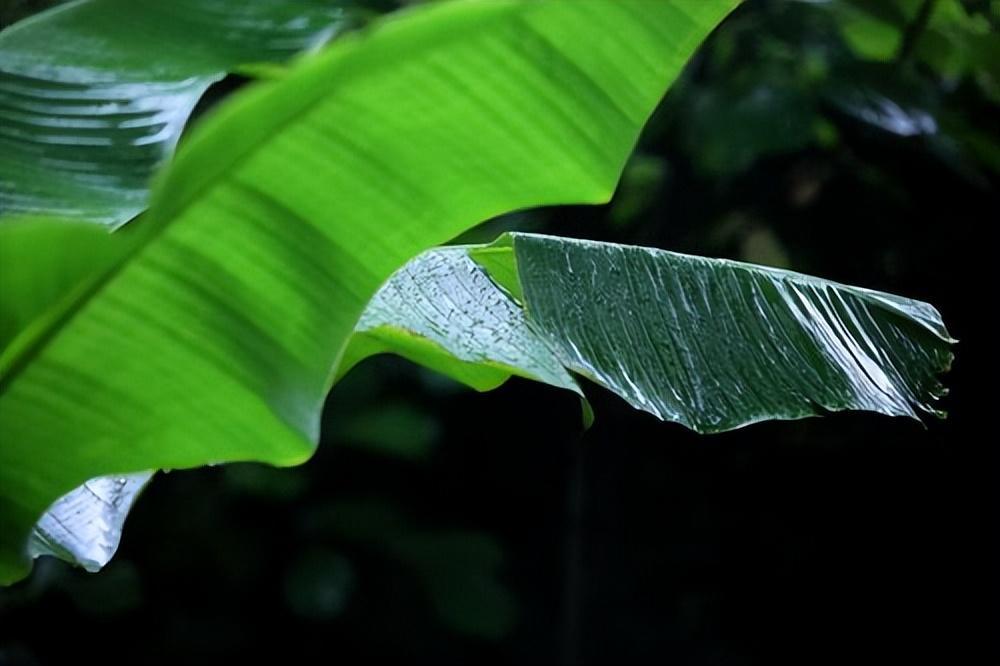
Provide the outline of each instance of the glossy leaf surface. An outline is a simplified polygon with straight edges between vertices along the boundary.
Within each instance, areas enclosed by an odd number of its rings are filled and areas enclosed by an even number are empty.
[[[139,472],[132,474],[92,479],[58,500],[43,516],[33,530],[29,546],[29,555],[34,558],[43,555],[52,555],[81,566],[88,571],[96,572],[109,562],[118,548],[125,519],[139,494],[152,477],[151,472]]]
[[[155,189],[149,213],[128,228],[138,238],[127,256],[67,308],[57,322],[17,353],[2,380],[0,414],[0,581],[14,580],[27,568],[26,540],[34,524],[52,502],[92,478],[160,468],[182,468],[237,459],[296,465],[311,456],[318,434],[319,412],[348,339],[367,302],[391,273],[417,254],[494,215],[531,205],[606,201],[646,119],[691,52],[734,3],[601,0],[518,2],[492,1],[437,4],[414,9],[359,36],[343,38],[318,58],[303,61],[285,77],[239,94],[199,126]]]
[[[492,246],[447,247],[430,250],[411,260],[380,289],[361,316],[340,372],[374,353],[397,353],[481,390],[493,388],[514,374],[581,393],[570,371],[585,376],[623,398],[633,407],[702,432],[720,432],[761,420],[802,418],[830,411],[853,409],[916,417],[919,411],[938,413],[932,404],[944,391],[935,377],[951,364],[951,341],[936,310],[924,303],[771,268],[652,249],[513,233]],[[110,513],[106,501],[77,489],[71,505],[93,522]],[[111,512],[120,526],[129,507],[124,503]]]
[[[59,7],[16,24],[0,33],[0,215],[15,213],[49,214],[97,221],[113,226],[123,223],[146,207],[150,180],[158,166],[169,158],[194,107],[210,85],[235,68],[245,65],[280,61],[324,42],[347,23],[342,2],[275,0],[82,0]]]
[[[432,249],[411,260],[383,286],[369,304],[359,322],[341,368],[344,373],[362,357],[383,351],[391,351],[446,374],[479,390],[493,389],[513,374],[579,392],[576,382],[555,356],[546,341],[528,324],[523,311],[484,271],[469,255],[464,247]]]
[[[933,403],[945,392],[936,377],[950,366],[952,342],[936,309],[925,303],[781,270],[725,260],[697,257],[653,249],[526,234],[510,234],[494,246],[433,249],[411,262],[384,286],[361,321],[360,337],[382,330],[399,331],[428,340],[453,357],[451,374],[460,380],[464,365],[473,360],[565,388],[565,376],[550,369],[544,376],[535,369],[561,366],[615,392],[634,407],[701,432],[720,432],[762,420],[802,418],[828,411],[855,409],[916,418],[920,412],[937,413]],[[409,352],[409,341],[398,352],[440,370],[447,365],[437,356],[430,363]],[[478,256],[496,279],[514,288],[502,289],[488,279],[486,269],[472,266]],[[507,352],[514,346],[521,356]]]

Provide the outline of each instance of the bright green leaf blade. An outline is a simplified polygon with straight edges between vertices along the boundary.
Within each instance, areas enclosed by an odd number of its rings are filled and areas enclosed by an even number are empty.
[[[606,201],[645,120],[693,50],[734,3],[724,0],[693,3],[608,0],[518,2],[491,0],[423,6],[354,38],[342,39],[320,57],[302,62],[283,79],[240,93],[198,128],[155,191],[149,215],[137,224],[146,240],[51,332],[0,381],[0,581],[12,581],[27,571],[26,541],[32,526],[54,500],[92,478],[158,468],[178,468],[239,459],[293,465],[310,457],[318,435],[319,411],[353,327],[376,289],[406,260],[491,216],[532,205]]]
[[[61,314],[62,308],[70,306],[77,292],[114,265],[129,249],[128,239],[118,236],[111,240],[107,231],[94,225],[56,220],[45,222],[28,218],[11,220],[0,226],[0,363],[0,376],[6,373],[16,350],[33,343],[32,330],[42,335]]]
[[[915,416],[913,406],[929,411],[942,390],[934,377],[951,362],[950,339],[936,311],[926,304],[775,269],[650,249],[513,233],[495,246],[438,248],[419,255],[394,274],[369,303],[358,324],[348,352],[355,362],[375,353],[394,352],[484,390],[467,377],[477,366],[502,378],[516,374],[580,393],[565,367],[585,375],[627,400],[632,406],[703,432],[718,432],[761,420],[798,418],[817,414],[819,410],[865,409],[893,415]],[[527,311],[493,282],[471,257],[487,256],[494,267],[507,266],[523,286]],[[78,514],[108,514],[106,502],[77,496],[74,502]],[[117,524],[125,519],[123,506]]]
[[[170,156],[193,108],[209,85],[240,65],[279,61],[324,42],[347,22],[343,2],[268,0],[80,0],[40,14],[0,32],[0,215],[27,213],[73,217],[115,225],[123,223],[145,208],[150,180],[156,168]]]
[[[557,386],[567,386],[555,364],[587,377],[619,395],[634,407],[701,432],[720,432],[763,420],[800,418],[826,412],[851,409],[917,417],[915,409],[936,413],[932,402],[944,393],[936,376],[950,366],[952,341],[935,309],[924,303],[790,272],[730,261],[689,256],[659,250],[525,234],[510,234],[495,246],[433,249],[410,262],[382,288],[361,320],[358,337],[386,328],[432,341],[461,365],[478,360],[491,366],[499,358],[516,373]],[[507,277],[516,271],[524,309],[499,288],[484,286],[485,274],[469,268],[470,256],[484,256]],[[395,349],[387,342],[382,351],[395,351],[420,363],[425,360]],[[435,359],[435,370],[447,364]]]
[[[544,340],[529,327],[519,306],[501,290],[469,255],[469,248],[439,248],[419,255],[397,271],[368,304],[338,370],[338,378],[363,359],[379,353],[395,353],[482,391],[498,387],[513,373],[582,394],[579,387]],[[118,477],[103,477],[86,483],[55,503],[37,524],[31,542],[46,545],[45,549],[32,546],[32,555],[51,554],[94,571],[106,563],[117,547],[120,532],[131,503],[105,501],[106,491],[95,494],[87,490],[95,486],[113,490]],[[341,438],[357,437],[355,426],[337,434]],[[387,418],[381,407],[375,424],[384,424]],[[104,524],[116,527],[99,533],[92,526]],[[67,506],[72,508],[72,522],[63,517]],[[397,432],[386,441],[399,441]]]

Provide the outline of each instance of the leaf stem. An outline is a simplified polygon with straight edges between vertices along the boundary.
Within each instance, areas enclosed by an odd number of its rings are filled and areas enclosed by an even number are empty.
[[[920,39],[927,27],[937,0],[924,0],[920,6],[913,20],[905,27],[899,50],[895,59],[897,64],[902,65],[910,60]]]

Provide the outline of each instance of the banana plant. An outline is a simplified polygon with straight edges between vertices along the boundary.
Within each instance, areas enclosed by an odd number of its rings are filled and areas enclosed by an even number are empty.
[[[901,416],[935,415],[953,344],[936,310],[926,303],[775,269],[654,249],[514,233],[486,245],[440,246],[489,217],[537,205],[606,203],[646,120],[699,44],[735,5],[732,0],[468,0],[416,6],[315,48],[339,30],[337,3],[270,0],[247,9],[233,2],[170,3],[82,0],[25,21],[0,34],[0,141],[0,478],[0,583],[23,578],[34,555],[53,554],[96,571],[114,555],[125,514],[154,471],[242,460],[292,466],[308,460],[318,442],[320,409],[333,383],[373,353],[395,353],[485,391],[516,375],[578,393],[590,418],[580,377],[606,387],[640,410],[704,433],[849,409]],[[229,70],[267,75],[235,92],[197,122],[172,154],[194,104],[210,83]],[[113,16],[124,11],[137,30],[119,30]],[[310,50],[287,65],[270,64],[300,49]],[[79,57],[97,42],[113,45],[98,55]],[[184,88],[181,102],[162,91]]]

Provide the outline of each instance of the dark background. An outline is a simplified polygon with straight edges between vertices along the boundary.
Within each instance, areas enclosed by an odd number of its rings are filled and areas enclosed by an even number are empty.
[[[0,592],[0,664],[54,664],[91,659],[159,663],[268,658],[338,661],[353,658],[440,663],[606,662],[740,665],[783,663],[997,663],[995,434],[996,327],[995,227],[1000,219],[1000,2],[844,1],[751,1],[738,8],[705,44],[652,120],[610,206],[535,210],[491,222],[467,238],[486,241],[505,229],[533,230],[761,262],[929,301],[938,307],[958,343],[944,421],[917,422],[858,413],[756,425],[723,435],[701,436],[638,412],[594,386],[588,387],[598,420],[583,434],[575,397],[516,379],[491,394],[475,394],[391,356],[368,361],[331,392],[320,450],[308,465],[282,470],[245,464],[160,475],[138,502],[115,561],[96,576],[49,559],[38,562],[30,579]],[[14,1],[0,12],[5,23],[50,3]]]

